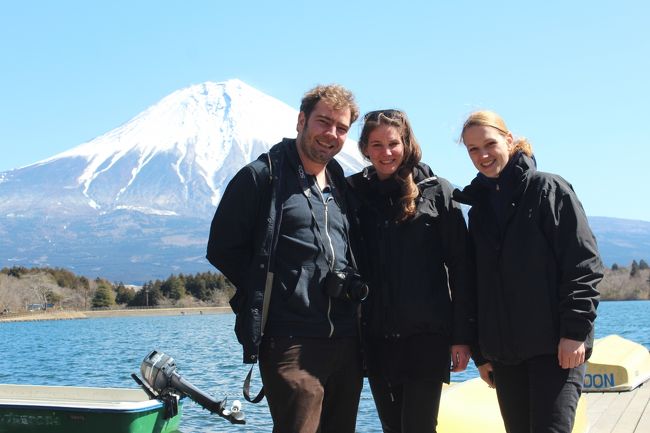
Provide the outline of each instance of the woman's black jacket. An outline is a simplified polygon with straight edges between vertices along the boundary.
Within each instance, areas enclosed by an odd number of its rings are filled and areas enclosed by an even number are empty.
[[[562,337],[585,342],[588,356],[593,345],[594,323],[599,296],[596,286],[602,278],[603,267],[595,240],[582,207],[570,184],[558,175],[536,171],[534,160],[523,154],[518,154],[513,157],[512,183],[510,200],[506,201],[501,229],[490,201],[490,193],[499,194],[499,187],[492,189],[478,178],[462,191],[456,190],[453,195],[456,200],[472,206],[469,212],[469,230],[475,253],[478,302],[478,329],[480,352],[472,354],[479,365],[487,360],[514,364],[538,355],[557,353],[558,340]]]
[[[368,280],[370,288],[368,299],[362,304],[362,329],[364,337],[373,341],[393,341],[423,334],[437,335],[445,343],[444,349],[448,354],[449,344],[472,344],[475,340],[475,293],[472,263],[468,254],[469,242],[465,221],[460,208],[451,200],[452,188],[449,182],[435,176],[428,166],[421,164],[414,169],[414,179],[421,191],[416,203],[417,211],[414,217],[402,223],[396,223],[397,202],[401,194],[395,180],[379,181],[371,168],[349,177],[348,181],[361,204],[357,212],[357,233],[361,244],[357,255],[363,277]]]

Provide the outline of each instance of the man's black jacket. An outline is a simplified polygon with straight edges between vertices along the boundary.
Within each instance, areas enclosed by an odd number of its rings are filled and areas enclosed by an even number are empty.
[[[311,217],[307,200],[315,200],[315,195],[303,190],[298,176],[299,160],[294,139],[284,139],[268,152],[240,170],[227,186],[212,222],[206,258],[235,285],[236,293],[229,303],[236,314],[235,333],[243,347],[245,363],[256,363],[262,335],[262,313],[265,285],[269,269],[273,274],[273,288],[266,331],[274,335],[287,335],[317,337],[338,337],[357,335],[356,306],[349,301],[329,298],[324,292],[322,284],[329,269],[325,254],[321,254],[324,225],[308,224],[313,227],[307,234],[304,229],[305,221],[297,221],[303,228],[299,237],[291,231],[291,222],[281,223],[287,207],[293,207],[295,212]],[[349,262],[350,253],[347,238],[347,231],[345,179],[340,165],[333,159],[327,166],[328,175],[334,186],[333,195],[336,201],[336,210],[341,209],[339,227],[344,226],[345,239],[334,237],[335,267],[345,267]],[[313,202],[311,207],[317,220],[323,222],[322,203]],[[309,190],[314,191],[313,179],[309,179]],[[283,257],[276,255],[279,242]]]

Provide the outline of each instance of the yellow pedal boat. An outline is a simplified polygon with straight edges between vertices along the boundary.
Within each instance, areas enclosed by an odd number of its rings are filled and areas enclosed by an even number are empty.
[[[440,405],[437,432],[442,433],[475,433],[479,432],[506,433],[499,407],[495,390],[491,388],[479,377],[444,387]],[[587,412],[585,399],[581,398],[578,405],[573,433],[584,433],[588,432]]]
[[[633,390],[650,379],[650,353],[644,346],[616,335],[610,335],[595,341],[592,355],[587,364],[587,370],[584,387],[584,392],[617,392]]]
[[[595,341],[593,353],[587,364],[584,392],[599,392],[610,391],[617,392],[633,390],[650,379],[650,354],[644,346],[616,335],[611,335]],[[440,406],[437,431],[441,433],[474,433],[478,432],[505,433],[495,390],[490,388],[479,377],[444,387]],[[573,433],[585,433],[589,431],[589,423],[587,417],[587,402],[584,396],[579,401]]]

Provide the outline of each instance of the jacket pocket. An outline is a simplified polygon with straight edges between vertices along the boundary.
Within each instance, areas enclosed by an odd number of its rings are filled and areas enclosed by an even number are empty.
[[[289,267],[278,261],[277,264],[283,267],[280,269],[276,267],[276,271],[274,285],[274,293],[278,292],[280,298],[278,301],[282,303],[281,308],[286,319],[293,318],[290,320],[303,320],[314,317],[314,312],[322,312],[325,308],[323,303],[326,302],[326,297],[321,288],[320,282],[323,278],[321,269],[317,267],[307,266],[299,266],[295,268]]]
[[[274,291],[276,291],[280,294],[282,299],[286,301],[293,295],[301,279],[304,279],[303,267],[294,267],[290,266],[277,256],[276,261],[276,266],[273,287]]]

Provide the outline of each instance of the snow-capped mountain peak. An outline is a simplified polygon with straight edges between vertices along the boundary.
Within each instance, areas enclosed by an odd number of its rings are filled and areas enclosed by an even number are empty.
[[[225,185],[241,167],[284,137],[295,137],[298,113],[296,109],[251,87],[239,80],[235,79],[219,83],[207,82],[191,86],[174,92],[121,126],[90,141],[21,169],[10,172],[1,186],[6,187],[23,175],[41,174],[49,178],[48,190],[54,188],[57,182],[66,196],[67,211],[75,212],[70,206],[103,212],[121,209],[160,215],[194,214],[212,209],[218,203]],[[356,148],[356,142],[347,142],[339,159],[349,173],[363,167],[363,161]],[[29,209],[48,207],[50,211],[61,207],[40,197],[38,203]]]

